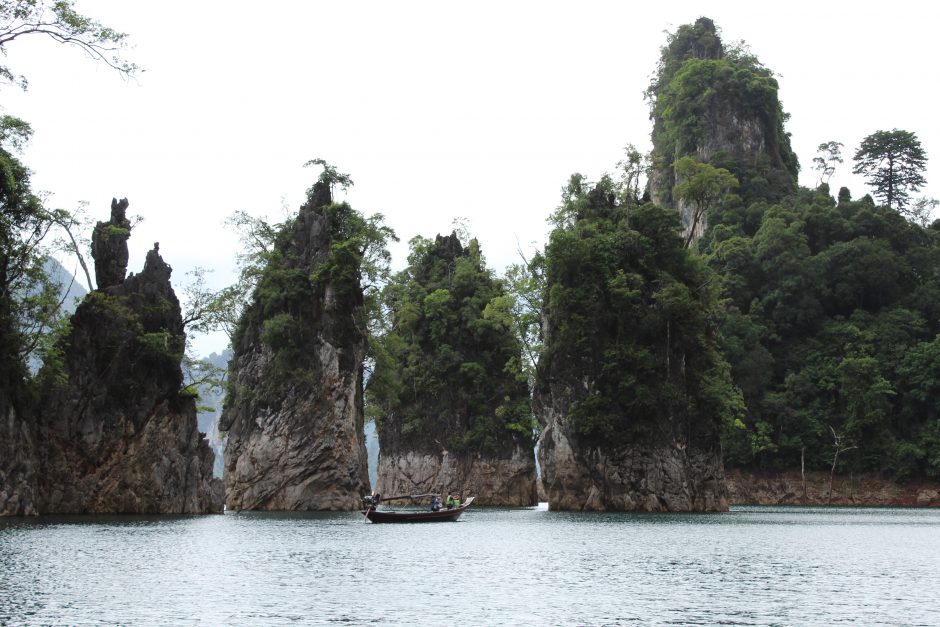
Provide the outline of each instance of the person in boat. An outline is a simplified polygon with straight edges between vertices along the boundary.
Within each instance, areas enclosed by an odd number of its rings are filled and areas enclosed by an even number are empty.
[[[441,502],[440,497],[436,495],[432,497],[431,504],[431,511],[439,511],[441,508]]]
[[[460,500],[449,493],[446,501],[446,505],[448,509],[458,508],[460,505]]]

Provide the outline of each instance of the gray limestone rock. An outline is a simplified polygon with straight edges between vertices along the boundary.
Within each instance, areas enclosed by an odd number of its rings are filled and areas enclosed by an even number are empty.
[[[92,256],[95,262],[96,281],[99,289],[103,289],[121,284],[125,280],[129,259],[129,255],[127,241],[130,236],[130,223],[125,214],[129,204],[126,198],[119,201],[112,199],[111,210],[111,219],[107,222],[97,222],[92,235]]]
[[[398,494],[449,493],[459,494],[463,498],[474,496],[477,505],[506,506],[531,506],[538,502],[533,454],[530,449],[516,446],[511,457],[504,458],[475,454],[459,456],[443,450],[440,454],[423,453],[410,451],[391,456],[380,450],[377,492],[387,495]]]
[[[563,408],[565,403],[537,397],[536,410],[543,427],[539,443],[539,458],[543,484],[551,510],[606,511],[690,512],[725,511],[729,508],[720,448],[717,443],[700,447],[677,440],[607,447],[581,445],[568,427]]]
[[[0,516],[34,515],[38,513],[35,506],[36,494],[36,463],[35,448],[32,433],[32,425],[20,416],[7,398],[0,398]]]
[[[329,280],[315,281],[310,278],[329,258],[333,234],[327,210],[331,205],[329,185],[317,182],[281,245],[282,265],[268,267],[262,283],[278,296],[266,300],[256,293],[255,300],[245,313],[240,334],[236,337],[230,369],[231,391],[220,421],[220,429],[229,433],[225,456],[226,506],[236,510],[351,510],[359,507],[363,495],[370,493],[365,443],[362,386],[362,364],[366,348],[365,332],[359,323],[363,294],[358,283],[339,285]]]
[[[119,263],[103,263],[105,276],[98,275],[99,289],[88,295],[76,310],[63,345],[64,365],[60,376],[47,376],[36,424],[36,447],[39,467],[37,508],[38,513],[145,513],[178,514],[222,512],[222,481],[212,478],[213,453],[197,428],[195,399],[181,389],[183,380],[180,362],[186,342],[179,303],[170,284],[171,268],[160,257],[157,244],[147,255],[143,272],[125,279]],[[112,205],[112,219],[120,220],[127,205],[126,200]],[[126,252],[126,236],[120,242]]]

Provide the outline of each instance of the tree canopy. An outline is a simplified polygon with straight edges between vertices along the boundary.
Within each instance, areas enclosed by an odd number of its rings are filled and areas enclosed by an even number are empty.
[[[494,455],[510,455],[517,445],[532,445],[534,429],[525,372],[521,362],[521,348],[512,317],[513,299],[486,266],[477,240],[461,241],[455,233],[432,240],[419,237],[412,239],[408,267],[394,276],[383,294],[388,313],[385,331],[374,339],[376,366],[366,392],[370,414],[378,421],[381,446],[390,451],[408,449],[438,454],[443,448],[456,453],[479,452]]]
[[[106,26],[93,19],[76,11],[72,0],[1,0],[0,5],[0,52],[5,53],[7,44],[23,37],[46,37],[58,43],[77,48],[94,60],[110,67],[125,76],[132,76],[141,69],[120,54],[126,49],[128,35]],[[17,84],[25,89],[28,80],[5,65],[0,65],[0,79]]]
[[[878,131],[864,138],[854,156],[855,164],[852,172],[864,175],[867,183],[873,186],[875,197],[884,201],[887,206],[902,210],[910,201],[910,192],[919,190],[926,182],[923,173],[927,159],[926,154],[915,134],[907,131],[895,129],[891,131]]]
[[[833,432],[847,448],[839,463],[853,471],[873,471],[901,478],[916,475],[940,476],[940,421],[931,392],[933,367],[926,362],[936,344],[940,327],[940,232],[911,223],[887,206],[875,206],[871,199],[833,201],[824,187],[816,191],[805,190],[782,204],[760,203],[758,228],[751,234],[739,215],[725,213],[702,242],[706,260],[719,274],[725,310],[722,316],[721,343],[746,403],[746,417],[725,435],[726,464],[773,469],[797,467],[803,458],[809,468],[825,469],[833,462]]]
[[[734,421],[741,399],[731,382],[729,369],[717,349],[714,323],[718,311],[710,270],[687,250],[679,234],[677,213],[648,203],[638,206],[622,205],[617,185],[606,176],[593,185],[575,174],[566,188],[544,256],[545,289],[543,311],[545,341],[539,361],[537,387],[543,395],[556,386],[572,396],[568,420],[578,437],[602,447],[663,437],[663,432],[683,441],[700,437],[711,442],[723,422]]]

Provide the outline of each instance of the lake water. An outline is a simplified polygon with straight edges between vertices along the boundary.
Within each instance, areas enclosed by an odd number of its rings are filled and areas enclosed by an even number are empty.
[[[548,512],[544,505],[530,509],[470,508],[457,523],[414,525],[372,525],[357,514],[233,514],[193,517],[45,517],[37,519],[0,519],[0,624],[298,625],[302,624],[555,625],[687,624],[804,625],[940,625],[940,510],[737,507],[725,514],[691,515],[583,514]]]

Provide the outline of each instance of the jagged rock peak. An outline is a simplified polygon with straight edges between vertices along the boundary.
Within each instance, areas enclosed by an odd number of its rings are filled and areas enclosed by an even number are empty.
[[[157,243],[147,256],[143,271],[115,283],[104,282],[80,304],[72,318],[69,332],[62,342],[62,373],[49,378],[38,413],[36,442],[40,455],[38,512],[45,513],[206,513],[222,511],[222,481],[212,478],[213,453],[197,429],[195,399],[184,390],[181,363],[186,341],[179,302],[169,282],[171,267],[161,258]],[[99,249],[113,253],[115,241],[125,253],[127,233],[107,233],[110,228],[120,229],[127,202],[112,204],[112,222],[97,225]]]
[[[443,258],[456,259],[457,257],[464,256],[465,252],[461,243],[455,231],[445,237],[437,233],[436,238],[436,246],[437,254]]]
[[[312,187],[309,192],[308,201],[305,205],[305,209],[319,209],[332,203],[332,193],[329,183],[322,181],[317,181]]]
[[[724,55],[724,47],[716,26],[711,19],[703,16],[697,19],[692,27],[684,32],[677,33],[669,43],[669,53],[681,61],[690,58],[705,59],[721,59]]]
[[[662,48],[656,72],[646,93],[651,106],[653,158],[648,184],[652,202],[678,209],[686,236],[699,237],[707,227],[708,219],[696,220],[689,202],[674,198],[674,189],[682,180],[676,166],[680,159],[687,156],[717,168],[726,168],[741,183],[731,200],[747,204],[761,200],[775,202],[795,190],[799,165],[784,127],[787,117],[778,98],[778,84],[772,71],[761,64],[744,43],[723,44],[715,24],[704,16],[691,25],[681,25]]]
[[[347,272],[333,272],[339,263],[350,264],[349,258],[338,261],[333,256],[334,238],[348,238],[346,221],[353,210],[346,205],[334,205],[329,183],[320,180],[307,191],[307,199],[296,219],[277,236],[278,255],[272,256],[259,281],[252,303],[246,308],[233,341],[233,356],[230,366],[231,386],[220,421],[220,428],[229,432],[225,458],[226,504],[232,509],[301,510],[350,510],[359,507],[360,497],[370,491],[363,428],[362,367],[367,342],[360,320],[363,297],[356,266],[342,266]]]
[[[141,274],[146,277],[149,282],[168,285],[172,271],[172,267],[164,261],[162,257],[159,253],[159,243],[155,242],[152,250],[147,253],[143,270]]]
[[[97,223],[92,235],[92,256],[95,262],[95,272],[98,289],[102,290],[122,283],[126,276],[129,258],[127,242],[130,236],[131,225],[126,216],[126,211],[129,205],[129,201],[125,198],[120,200],[112,199],[110,221]]]

